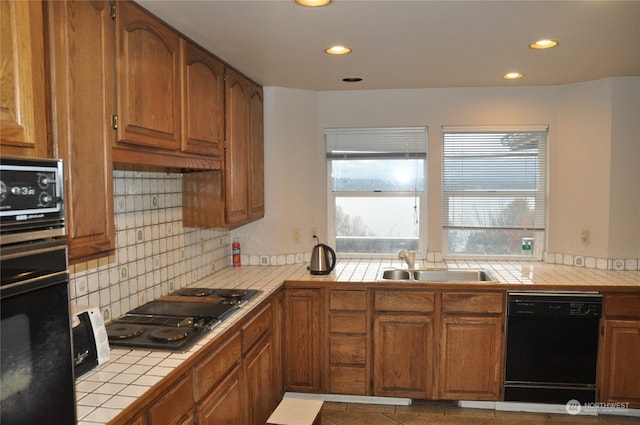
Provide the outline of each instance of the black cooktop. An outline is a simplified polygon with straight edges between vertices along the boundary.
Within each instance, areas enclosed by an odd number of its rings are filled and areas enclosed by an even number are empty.
[[[261,292],[257,290],[230,289],[190,288],[184,288],[157,300],[151,301],[130,311],[106,326],[110,344],[114,346],[155,350],[186,351],[209,331],[236,312],[250,300]]]

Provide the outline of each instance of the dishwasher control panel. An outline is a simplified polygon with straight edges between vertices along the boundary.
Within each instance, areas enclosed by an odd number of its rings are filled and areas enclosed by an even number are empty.
[[[586,294],[578,293],[559,293],[537,292],[508,293],[508,316],[515,316],[561,317],[600,317],[602,312],[602,297],[600,294],[590,293]]]

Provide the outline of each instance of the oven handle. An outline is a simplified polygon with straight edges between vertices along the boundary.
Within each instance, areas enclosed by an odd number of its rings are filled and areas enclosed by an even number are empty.
[[[5,285],[0,288],[0,298],[3,299],[13,296],[29,292],[35,291],[39,289],[63,283],[69,283],[69,274],[67,270],[53,273],[43,276],[39,276],[32,278]]]

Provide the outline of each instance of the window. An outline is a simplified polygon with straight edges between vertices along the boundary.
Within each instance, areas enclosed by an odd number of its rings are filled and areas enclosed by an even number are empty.
[[[425,205],[425,180],[427,128],[368,128],[364,129],[325,129],[326,148],[329,178],[329,243],[335,242],[336,252],[354,254],[396,254],[400,250],[419,250],[422,225],[421,215]]]
[[[546,185],[546,127],[503,129],[468,127],[443,127],[443,195],[442,206],[444,255],[514,257],[532,257],[541,258],[544,241]]]

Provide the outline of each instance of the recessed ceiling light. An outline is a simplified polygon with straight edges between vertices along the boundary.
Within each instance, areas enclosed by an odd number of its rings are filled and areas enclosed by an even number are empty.
[[[511,80],[515,79],[519,79],[524,77],[524,74],[517,72],[510,72],[508,73],[503,75],[502,78],[505,79]]]
[[[325,52],[329,54],[336,55],[342,55],[351,53],[352,50],[348,47],[342,46],[336,45],[338,46],[333,46],[329,48],[325,49]]]
[[[353,83],[362,81],[364,79],[360,77],[346,77],[341,80],[344,82]]]
[[[546,39],[542,39],[529,44],[529,47],[533,49],[545,49],[552,48],[558,45],[558,43],[556,40]]]
[[[324,6],[329,4],[333,1],[331,0],[293,0],[298,4],[304,6],[313,7],[317,7]]]

